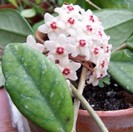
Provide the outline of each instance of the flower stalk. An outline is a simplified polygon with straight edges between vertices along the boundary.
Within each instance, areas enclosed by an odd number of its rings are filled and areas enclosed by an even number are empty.
[[[82,69],[82,71],[79,83],[78,88],[78,92],[81,96],[82,94],[84,89],[86,76],[87,70],[84,66]],[[78,114],[80,103],[79,99],[75,98],[74,101],[74,121],[73,128],[72,132],[76,132],[76,125]]]
[[[115,53],[117,51],[127,48],[127,44],[125,43],[119,46],[119,47],[114,50],[113,50],[111,54]]]
[[[100,10],[102,9],[89,0],[86,0],[86,3],[87,1],[90,5],[99,10]]]
[[[90,105],[85,99],[73,85],[71,83],[71,86],[70,86],[74,95],[76,96],[79,101],[80,99],[80,101],[85,108],[89,113],[90,115],[94,120],[98,126],[101,131],[102,132],[108,132],[107,128],[106,127],[100,118],[93,109]]]

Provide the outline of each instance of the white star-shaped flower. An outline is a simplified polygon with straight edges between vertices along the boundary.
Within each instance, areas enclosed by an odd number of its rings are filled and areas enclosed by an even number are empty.
[[[45,41],[44,45],[47,50],[49,51],[48,55],[49,57],[51,53],[53,57],[52,57],[56,63],[57,60],[61,65],[65,65],[68,61],[67,62],[68,58],[68,55],[72,53],[75,49],[75,46],[70,44],[67,42],[67,38],[64,34],[60,34],[55,41],[53,40],[51,40]],[[65,60],[67,61],[64,61]]]
[[[30,34],[27,38],[26,43],[27,44],[31,47],[35,49],[41,51],[39,52],[43,52],[44,48],[44,45],[40,44],[41,43],[36,43],[36,42],[33,36],[31,35]]]
[[[79,63],[75,63],[77,62],[70,61],[67,65],[63,66],[59,65],[58,66],[65,78],[75,81],[73,80],[77,80],[77,75],[76,71],[80,68],[81,64]]]

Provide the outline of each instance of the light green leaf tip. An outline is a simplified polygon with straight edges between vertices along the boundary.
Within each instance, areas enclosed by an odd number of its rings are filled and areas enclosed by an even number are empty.
[[[35,16],[36,14],[36,13],[35,9],[31,8],[32,9],[26,9],[22,11],[21,10],[21,15],[26,18],[31,18]]]

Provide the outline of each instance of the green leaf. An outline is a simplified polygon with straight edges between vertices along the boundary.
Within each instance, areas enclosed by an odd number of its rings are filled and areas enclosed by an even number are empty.
[[[33,29],[35,33],[38,29],[38,27],[42,25],[43,23],[44,25],[44,20],[40,21],[33,25]]]
[[[37,124],[48,131],[53,132],[70,132],[72,128],[73,122],[73,107],[70,92],[65,80],[61,73],[55,64],[54,64],[50,61],[42,54],[34,49],[31,48],[25,44],[10,44],[5,48],[4,53],[2,60],[2,67],[6,82],[6,88],[15,104],[22,113],[33,122]]]
[[[133,51],[133,34],[127,41],[126,43],[128,48]]]
[[[84,8],[85,10],[89,9],[89,3],[85,1],[87,0],[76,0],[75,3],[75,4],[80,5],[80,7]]]
[[[35,9],[31,8],[32,9],[25,9],[21,11],[21,15],[26,18],[31,18],[35,16],[36,14],[36,13]]]
[[[63,6],[61,5],[63,4],[65,0],[57,0],[59,5]]]
[[[0,87],[1,87],[5,85],[5,79],[2,71],[1,64],[0,62]]]
[[[111,59],[109,70],[109,71],[111,75],[116,81],[119,84],[125,89],[131,92],[132,94],[133,92],[133,87],[132,83],[133,79],[133,52],[129,51],[131,50],[126,49],[124,50],[118,51],[112,54]]]
[[[94,3],[98,6],[102,8],[118,8],[116,9],[120,8],[129,9],[133,11],[133,0],[93,0],[93,4]]]
[[[104,83],[101,81],[100,80],[98,85],[101,89],[102,88],[104,87]]]
[[[29,34],[33,34],[33,32],[30,26],[27,22],[17,11],[10,9],[4,9],[0,10],[0,48],[4,49],[5,46],[9,43],[21,42],[25,42],[27,37]]]
[[[105,31],[111,38],[109,42],[110,43],[113,45],[113,50],[117,48],[126,41],[133,32],[133,28],[130,27],[133,27],[133,12],[132,12],[125,10],[111,10],[107,9],[109,10],[101,10],[94,13],[102,20],[103,25],[105,29]]]
[[[69,4],[73,3],[73,4],[78,0],[65,0],[65,2]]]
[[[110,77],[108,76],[101,78],[98,85],[100,86],[98,87],[104,87],[105,83],[106,85],[110,85]]]

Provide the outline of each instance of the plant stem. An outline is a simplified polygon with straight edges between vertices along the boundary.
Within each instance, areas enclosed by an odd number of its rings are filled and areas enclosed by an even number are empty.
[[[100,10],[102,9],[89,0],[86,0],[86,2],[87,2],[92,6],[99,10]]]
[[[94,120],[97,124],[99,128],[101,131],[102,132],[108,132],[107,128],[106,127],[100,118],[90,105],[85,99],[73,85],[71,83],[71,88],[74,95],[79,99],[82,104],[86,109],[89,113],[90,115]]]
[[[117,51],[127,48],[127,44],[125,43],[119,46],[119,47],[112,51],[112,54],[116,52]]]
[[[79,83],[78,88],[79,95],[80,93],[82,95],[85,84],[85,81],[87,69],[84,67],[83,66],[82,71]],[[76,132],[76,125],[78,114],[79,107],[80,105],[80,101],[78,99],[74,99],[74,122],[72,132]]]

